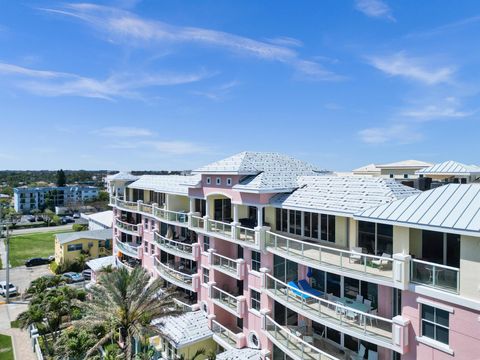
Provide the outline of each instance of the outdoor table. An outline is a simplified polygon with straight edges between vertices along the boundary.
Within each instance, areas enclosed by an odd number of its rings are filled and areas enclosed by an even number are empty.
[[[345,306],[361,312],[368,313],[371,309],[371,307],[361,302],[356,301],[352,299],[344,297],[343,297],[336,300],[341,303]],[[364,315],[360,315],[361,321],[362,323],[364,320]]]

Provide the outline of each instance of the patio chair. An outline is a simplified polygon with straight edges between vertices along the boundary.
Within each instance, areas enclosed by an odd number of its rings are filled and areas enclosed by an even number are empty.
[[[347,310],[345,315],[349,320],[356,321],[357,317],[358,314],[352,311],[348,310]]]
[[[352,253],[350,254],[349,259],[350,264],[352,261],[352,259],[354,263],[357,263],[362,261],[362,255],[363,251],[361,247],[353,247],[351,250]]]
[[[289,291],[302,300],[308,301],[315,300],[310,295],[300,292],[301,289],[298,286],[294,281],[291,281],[287,284],[290,286]]]
[[[342,302],[336,302],[337,305],[335,307],[335,311],[336,315],[345,315],[345,308],[342,306],[344,306]]]
[[[375,322],[377,326],[378,324],[378,320],[376,318],[368,317],[369,321],[370,321],[370,325],[373,326],[373,322]],[[377,316],[378,312],[378,310],[377,309],[373,309],[368,312],[372,315],[373,315]]]
[[[378,353],[376,351],[368,350],[368,360],[378,360]]]
[[[363,303],[369,307],[371,310],[372,305],[372,301],[367,299],[364,299]]]
[[[391,255],[386,253],[383,253],[380,259],[372,260],[372,264],[376,265],[379,269],[382,269],[388,266],[390,263],[389,259],[391,259]]]
[[[362,303],[363,301],[363,296],[359,294],[357,294],[356,297],[356,301]]]
[[[363,360],[366,352],[366,349],[364,345],[362,344],[360,344],[360,348],[357,354],[353,355],[350,356],[350,359],[353,360]]]
[[[323,292],[316,289],[312,288],[306,279],[305,279],[298,281],[298,284],[303,291],[313,295],[317,297],[323,297],[324,295],[324,293]]]

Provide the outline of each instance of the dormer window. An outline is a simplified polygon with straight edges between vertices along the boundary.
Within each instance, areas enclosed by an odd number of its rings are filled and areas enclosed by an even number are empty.
[[[222,178],[218,177],[216,179],[216,185],[221,185],[221,179]]]
[[[210,185],[211,183],[211,179],[212,178],[208,177],[206,179],[206,184]]]

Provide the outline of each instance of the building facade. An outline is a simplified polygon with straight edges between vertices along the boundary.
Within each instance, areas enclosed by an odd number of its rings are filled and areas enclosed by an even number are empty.
[[[332,176],[319,172],[311,165],[280,154],[245,152],[197,169],[191,176],[143,176],[123,187],[123,197],[112,195],[110,202],[114,212],[113,241],[117,265],[129,268],[142,265],[154,277],[159,277],[182,290],[178,299],[186,308],[203,312],[219,352],[233,352],[252,359],[470,359],[472,354],[480,354],[480,298],[477,272],[480,268],[480,185],[452,184],[424,192],[403,185],[392,179],[367,176]],[[167,360],[173,352],[161,350],[161,356]],[[111,194],[118,194],[112,185]]]
[[[42,210],[46,208],[63,207],[83,205],[87,201],[92,200],[97,198],[99,194],[98,188],[93,186],[70,186],[58,187],[55,186],[51,187],[26,187],[14,188],[14,205],[15,211],[22,213],[27,213],[35,209]]]

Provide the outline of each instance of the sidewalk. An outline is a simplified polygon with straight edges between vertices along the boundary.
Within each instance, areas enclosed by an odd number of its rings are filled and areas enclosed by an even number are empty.
[[[1,268],[5,269],[7,266],[6,251],[5,244],[5,240],[6,239],[2,238],[0,240],[0,257],[2,266],[0,268]]]
[[[17,303],[15,302],[8,305],[4,304],[0,306],[0,333],[12,336],[12,343],[16,360],[37,360],[36,356],[32,349],[32,342],[27,332],[19,329],[11,328],[10,323],[11,321],[16,319],[19,314],[27,309],[28,304],[24,303]]]

